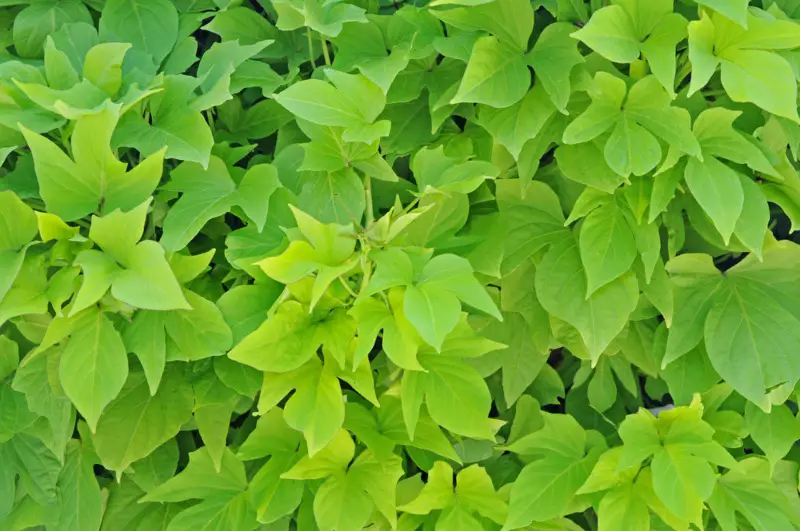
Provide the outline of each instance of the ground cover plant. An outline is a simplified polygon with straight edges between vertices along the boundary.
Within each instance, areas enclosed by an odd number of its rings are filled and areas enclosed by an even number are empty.
[[[787,531],[800,529],[798,383],[800,376],[800,212],[798,81],[800,77],[800,0],[433,0],[428,4],[367,0],[1,0],[0,5],[0,453],[0,530],[116,531],[387,530],[720,530]]]

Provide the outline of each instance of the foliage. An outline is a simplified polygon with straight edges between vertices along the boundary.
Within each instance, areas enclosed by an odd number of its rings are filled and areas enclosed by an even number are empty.
[[[0,6],[0,531],[221,530],[652,530],[800,530],[798,386],[800,371],[800,169],[800,0],[436,0],[410,3],[370,0],[6,0]]]

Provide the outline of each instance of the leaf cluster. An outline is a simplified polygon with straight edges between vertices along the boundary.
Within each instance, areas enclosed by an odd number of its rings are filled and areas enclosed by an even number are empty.
[[[137,531],[580,530],[800,530],[800,419],[800,174],[800,0],[248,0],[2,0],[0,15],[0,531]]]

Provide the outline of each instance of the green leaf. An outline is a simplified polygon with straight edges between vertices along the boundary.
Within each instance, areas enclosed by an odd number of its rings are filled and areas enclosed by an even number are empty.
[[[344,405],[342,401],[341,388],[331,365],[322,366],[317,360],[313,359],[302,367],[286,373],[269,375],[264,381],[258,406],[259,412],[263,414],[270,410],[293,389],[297,390],[288,401],[284,410],[284,418],[290,427],[303,432],[309,451],[312,456],[324,448],[333,438],[341,427],[344,420]]]
[[[544,310],[539,306],[536,313],[531,312],[526,315],[515,313],[504,313],[504,322],[491,324],[481,332],[491,339],[507,345],[506,349],[497,351],[494,356],[500,360],[502,371],[502,386],[506,404],[513,405],[534,380],[547,360],[545,353],[548,352],[549,318]],[[534,293],[527,296],[535,300]],[[527,274],[533,273],[528,269]]]
[[[718,294],[705,322],[705,341],[711,361],[718,373],[742,395],[762,407],[766,407],[764,390],[784,382],[793,382],[798,375],[788,354],[789,343],[793,340],[793,324],[797,319],[792,306],[785,306],[792,274],[789,269],[797,258],[797,249],[788,243],[777,245],[764,253],[764,262],[760,263],[752,256],[727,272],[725,290]],[[767,279],[763,276],[769,270],[774,279]],[[783,368],[776,371],[778,364]]]
[[[613,62],[624,63],[629,63],[638,58],[640,53],[639,44],[633,23],[622,5],[611,5],[597,11],[591,18],[588,24],[573,34],[575,38],[580,40],[594,50]]]
[[[455,327],[460,317],[461,307],[457,296],[450,292],[440,288],[432,287],[424,289],[416,286],[410,286],[405,290],[404,305],[404,312],[409,321],[425,341],[439,350],[445,338]]]
[[[579,237],[579,243],[581,259],[587,278],[587,298],[592,296],[596,291],[629,271],[636,257],[636,243],[634,234],[625,217],[621,208],[616,201],[611,201],[589,213],[582,225]]]
[[[519,0],[498,0],[500,1],[468,5],[468,7],[459,7],[451,9],[433,10],[433,15],[450,25],[468,31],[484,31],[493,35],[502,42],[512,46],[519,52],[527,51],[529,38],[532,32],[534,24],[534,12],[532,6],[527,2]]]
[[[89,233],[90,238],[117,262],[125,264],[130,262],[136,245],[142,237],[150,204],[149,200],[129,212],[123,213],[119,209],[103,217],[93,216]]]
[[[303,492],[303,483],[282,477],[298,461],[297,448],[301,440],[301,435],[287,426],[283,418],[283,410],[275,408],[260,418],[256,427],[240,449],[239,458],[250,459],[256,456],[271,455],[270,459],[259,471],[250,483],[251,500],[258,500],[254,503],[258,521],[272,522],[294,511],[300,503]]]
[[[640,409],[638,413],[627,417],[620,427],[620,435],[624,443],[617,470],[640,464],[644,459],[652,455],[651,469],[653,489],[658,497],[670,511],[680,518],[692,522],[699,522],[702,514],[703,502],[711,496],[716,478],[712,464],[732,468],[737,462],[716,442],[712,440],[714,429],[702,419],[702,406],[697,395],[691,405],[661,412],[657,419],[648,411]]]
[[[787,61],[776,54],[759,50],[737,50],[731,49],[723,52],[722,81],[726,91],[733,101],[742,102],[751,102],[770,112],[800,122],[797,110],[797,86],[788,80],[794,79],[793,70]]]
[[[492,438],[492,432],[487,418],[491,402],[488,389],[477,371],[457,358],[430,355],[419,358],[421,364],[429,373],[425,376],[426,402],[431,417],[443,427],[457,434],[475,438]]]
[[[741,515],[759,531],[770,529],[784,531],[793,528],[796,517],[792,515],[787,499],[771,479],[768,463],[757,457],[750,457],[740,462],[734,468],[720,478],[708,503],[721,527],[725,531],[732,531],[739,528],[737,513]]]
[[[726,243],[730,240],[742,211],[744,203],[744,193],[742,189],[742,182],[736,172],[713,157],[709,156],[702,162],[691,158],[687,164],[685,176],[688,187],[697,201],[710,218]]]
[[[45,72],[49,85],[58,90],[66,90],[72,87],[78,83],[78,73],[72,65],[67,55],[56,48],[52,39],[48,35],[45,45]]]
[[[519,440],[509,449],[519,453],[539,456],[539,458],[524,467],[511,489],[508,518],[503,528],[510,529],[517,529],[531,524],[552,519],[565,511],[581,486],[589,476],[599,455],[597,451],[585,453],[586,434],[572,417],[545,414],[545,424],[543,428]],[[569,444],[559,444],[560,439],[569,433]]]
[[[328,75],[336,86],[320,80],[312,79],[298,82],[280,93],[275,98],[278,103],[298,117],[313,123],[326,126],[352,127],[372,123],[379,115],[385,104],[385,98],[379,87],[362,75],[351,75],[329,70]]]
[[[749,2],[745,0],[735,0],[731,2],[728,2],[720,0],[698,0],[697,3],[708,7],[718,12],[743,27],[747,28],[747,10]]]
[[[88,318],[82,321],[82,326],[74,332],[67,343],[59,363],[59,378],[66,394],[87,422],[94,432],[101,414],[113,399],[119,395],[128,376],[128,366],[126,353],[120,334],[102,311],[97,310],[92,312]]]
[[[230,529],[234,531],[245,531],[256,525],[255,514],[250,504],[248,493],[240,493],[231,499],[219,498],[211,498],[203,501],[181,512],[171,520],[167,529],[171,531],[181,531],[198,528],[202,526],[220,529]]]
[[[272,194],[281,185],[276,167],[269,164],[260,164],[250,168],[243,177],[238,187],[238,203],[253,221],[260,232],[266,223],[269,211],[269,201]]]
[[[342,31],[343,24],[349,22],[367,22],[363,9],[350,4],[337,2],[323,6],[318,0],[307,0],[293,1],[281,0],[276,3],[275,9],[280,17],[276,25],[278,29],[285,31],[292,30],[306,26],[326,36],[335,37]]]
[[[537,136],[542,130],[555,112],[553,105],[544,89],[545,83],[535,85],[518,103],[504,109],[498,109],[488,106],[481,106],[479,112],[479,123],[518,160],[523,148],[530,139]]]
[[[211,22],[204,25],[203,29],[218,34],[224,41],[237,40],[242,44],[246,45],[272,38],[275,34],[275,28],[264,18],[260,17],[256,11],[243,7],[233,7],[233,8],[217,12]]]
[[[155,395],[158,388],[164,371],[166,360],[166,337],[164,319],[160,313],[152,311],[139,311],[134,316],[130,326],[124,331],[123,338],[126,349],[136,355],[143,368],[151,395]]]
[[[37,218],[32,209],[23,203],[15,193],[10,191],[2,191],[0,195],[0,217],[4,229],[0,235],[0,252],[17,251],[34,238],[38,232]]]
[[[204,443],[208,449],[217,471],[220,470],[223,455],[225,450],[229,424],[235,408],[239,401],[239,394],[228,387],[219,379],[215,376],[207,376],[194,385],[195,402],[194,409],[194,418]]]
[[[626,117],[617,122],[605,146],[604,154],[608,164],[617,174],[625,176],[632,174],[637,175],[643,175],[656,166],[661,158],[661,150],[655,137],[634,121]]]
[[[134,147],[142,154],[153,154],[165,148],[165,157],[194,162],[207,167],[214,142],[212,133],[201,112],[202,109],[196,109],[195,104],[203,102],[202,97],[195,97],[194,92],[199,84],[199,79],[181,75],[169,75],[164,79],[161,92],[149,98],[149,111],[147,121],[137,112],[124,113],[112,138],[115,146]]]
[[[703,327],[706,317],[716,301],[715,296],[724,290],[721,276],[708,255],[686,254],[670,261],[666,266],[674,286],[675,312],[667,341],[666,350],[662,363],[662,368],[668,364],[691,350],[703,340]]]
[[[177,40],[179,23],[177,11],[172,3],[165,0],[109,0],[104,6],[100,20],[100,34],[106,39],[131,43],[135,50],[149,55],[156,64],[160,63],[171,51]]]
[[[599,356],[624,327],[638,300],[638,287],[635,277],[629,273],[609,283],[595,292],[587,299],[587,286],[577,242],[572,236],[567,236],[563,241],[551,246],[536,271],[536,292],[543,307],[550,313],[577,328],[593,360],[597,360]]]
[[[190,307],[165,257],[164,248],[156,242],[150,241],[142,241],[132,251],[125,269],[117,274],[112,283],[111,290],[112,295],[119,300],[135,307],[154,310],[186,309]]]
[[[69,446],[66,454],[64,467],[59,475],[58,486],[64,496],[61,502],[56,530],[96,530],[100,529],[103,507],[103,503],[100,488],[95,477],[90,456],[78,442],[72,441]]]
[[[568,230],[564,228],[564,215],[557,196],[546,184],[534,181],[526,188],[521,181],[502,180],[497,183],[498,205],[502,216],[506,219],[507,230],[502,270],[512,271],[546,246],[560,240]]]
[[[164,152],[158,148],[136,167],[127,172],[127,165],[116,159],[108,146],[119,116],[120,106],[108,105],[100,113],[83,116],[77,120],[71,143],[74,162],[50,140],[23,127],[22,131],[32,151],[41,194],[50,211],[67,221],[75,220],[93,212],[100,206],[107,211],[118,209],[129,210],[141,204],[152,193],[161,176]]]
[[[577,43],[570,36],[573,30],[573,26],[565,23],[557,23],[546,27],[535,43],[533,48],[527,58],[529,63],[542,83],[557,109],[564,113],[571,94],[570,74],[576,65],[581,64],[584,60],[578,50]]]
[[[194,162],[185,162],[172,172],[168,189],[184,193],[170,209],[164,221],[164,230],[161,241],[166,250],[175,251],[182,249],[195,237],[209,220],[222,215],[227,212],[236,200],[234,196],[235,186],[223,161],[216,157],[212,157],[207,170]]]
[[[59,459],[46,445],[40,438],[24,433],[19,433],[8,444],[9,451],[13,454],[12,459],[17,463],[17,471],[21,477],[32,500],[39,504],[46,505],[55,505],[57,501],[57,482],[61,468],[61,463]]]
[[[412,166],[418,186],[421,192],[428,192],[430,188],[443,192],[457,192],[466,194],[472,192],[488,179],[492,179],[498,176],[499,172],[497,168],[491,164],[483,161],[468,161],[464,162],[445,156],[442,146],[432,150],[424,148],[419,151],[414,158]]]
[[[70,23],[92,23],[90,12],[83,3],[76,0],[48,0],[30,5],[24,9],[15,17],[13,27],[13,41],[15,49],[20,56],[26,58],[42,58],[44,44],[48,34]]]
[[[146,502],[177,502],[193,499],[220,499],[227,500],[244,491],[247,486],[244,465],[229,449],[224,452],[220,472],[217,471],[209,454],[207,448],[203,447],[189,454],[189,461],[186,467],[178,474],[148,493],[141,501]]]
[[[604,496],[598,509],[598,518],[603,530],[619,529],[624,528],[646,529],[650,527],[651,521],[650,514],[645,500],[637,493],[635,485],[631,484],[617,488]]]
[[[172,311],[166,314],[164,324],[169,339],[168,344],[167,359],[196,360],[221,355],[232,346],[232,334],[220,311],[212,302],[197,294],[187,290],[184,294],[192,309]]]
[[[323,342],[317,326],[306,308],[293,300],[281,305],[273,316],[268,319],[255,331],[242,340],[228,355],[232,360],[252,366],[257,369],[273,372],[286,372],[296,369],[304,364],[312,357]],[[265,351],[269,352],[269,356],[264,356]]]
[[[104,43],[94,47],[87,52],[84,62],[83,76],[99,88],[103,89],[112,97],[116,95],[122,84],[122,65],[125,55],[132,45],[125,43]]]
[[[513,46],[505,44],[493,36],[486,36],[478,39],[475,43],[466,70],[456,93],[450,103],[460,103],[465,102],[480,103],[499,108],[507,107],[521,100],[529,88],[530,75],[523,56]]]
[[[766,413],[751,403],[747,403],[745,410],[745,422],[750,435],[764,452],[773,467],[781,459],[785,456],[800,437],[800,426],[791,412],[786,405],[773,406],[770,412]]]
[[[456,479],[455,489],[453,485],[453,472],[450,466],[438,460],[428,475],[428,481],[415,498],[398,509],[411,514],[429,514],[432,510],[443,509],[436,524],[444,529],[482,529],[474,515],[479,515],[499,523],[505,519],[507,508],[505,503],[496,492],[489,476],[481,466],[474,465],[460,471]]]
[[[754,182],[740,173],[739,176],[744,197],[742,212],[736,223],[734,234],[746,247],[758,257],[762,257],[762,250],[769,220],[769,208],[766,197],[759,186]]]
[[[97,453],[105,467],[120,474],[132,463],[146,456],[173,437],[184,423],[190,418],[192,407],[192,389],[177,367],[170,367],[164,374],[163,378],[155,395],[151,395],[144,372],[132,372],[118,396],[106,409],[100,419],[93,440]]]

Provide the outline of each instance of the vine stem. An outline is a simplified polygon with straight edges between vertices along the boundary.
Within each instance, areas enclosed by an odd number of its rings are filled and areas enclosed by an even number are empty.
[[[358,294],[353,291],[351,287],[347,284],[347,282],[344,278],[340,276],[338,278],[341,283],[345,289],[353,298],[357,298]]]
[[[309,27],[307,27],[307,35],[309,51],[309,56],[312,67],[312,68],[316,68],[316,65],[314,57],[313,47],[313,43],[311,31]]]
[[[320,38],[325,62],[325,64],[329,66],[331,65],[331,61],[327,45],[327,42],[325,38],[322,34],[320,34]]]
[[[364,182],[366,201],[366,225],[367,227],[371,226],[374,222],[373,201],[372,194],[371,179],[368,175],[364,175]]]

